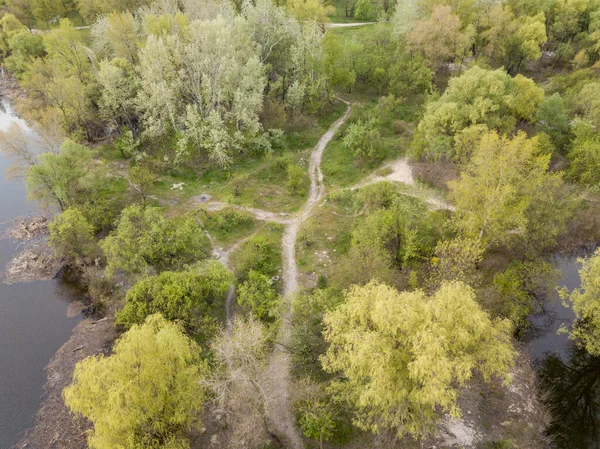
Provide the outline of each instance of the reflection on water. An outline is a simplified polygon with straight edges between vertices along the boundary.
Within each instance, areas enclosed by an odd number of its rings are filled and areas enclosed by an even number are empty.
[[[530,317],[532,328],[529,350],[534,359],[537,368],[541,399],[546,404],[551,415],[551,423],[546,431],[553,441],[552,446],[559,449],[600,449],[600,358],[591,356],[584,350],[576,347],[566,333],[556,333],[562,324],[570,329],[575,317],[573,311],[562,303],[557,293],[553,293],[546,298],[541,299],[538,312]],[[555,265],[562,275],[559,287],[565,287],[570,291],[580,286],[579,270],[581,266],[578,259],[592,254],[596,246],[590,246],[578,254],[567,256],[556,256]]]
[[[80,318],[67,318],[66,313],[69,299],[77,298],[77,292],[57,280],[9,285],[0,283],[0,449],[9,449],[20,440],[26,430],[33,425],[36,412],[40,408],[46,376],[44,368],[56,352],[69,337],[73,328]],[[5,180],[4,173],[10,164],[0,153],[0,236],[14,218],[33,213],[37,210],[37,204],[28,202],[22,179]],[[0,271],[24,247],[18,242],[5,238],[0,240]],[[0,109],[0,130],[5,130],[13,123],[26,124],[14,115],[8,103],[2,101]],[[35,139],[33,131],[27,128],[30,138]]]
[[[571,345],[569,351],[569,359],[566,364],[559,356],[551,355],[542,361],[538,370],[540,388],[544,392],[542,398],[551,414],[552,420],[547,432],[553,439],[557,448],[563,449],[587,449],[600,447],[600,358],[591,356],[584,350]]]

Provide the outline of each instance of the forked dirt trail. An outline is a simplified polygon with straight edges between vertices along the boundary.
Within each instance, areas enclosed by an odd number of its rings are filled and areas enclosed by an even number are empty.
[[[351,110],[350,103],[343,100],[347,107],[344,115],[333,124],[321,138],[311,153],[309,172],[311,183],[308,199],[300,212],[287,223],[282,238],[282,247],[283,269],[282,273],[284,310],[276,346],[271,357],[268,370],[276,376],[272,380],[273,391],[271,397],[275,398],[270,404],[267,410],[267,418],[271,423],[274,431],[281,439],[287,449],[303,449],[304,447],[300,433],[296,426],[289,398],[289,390],[291,382],[290,363],[290,355],[283,349],[288,345],[291,329],[291,321],[293,310],[293,301],[298,289],[298,271],[296,262],[295,245],[300,224],[311,215],[312,208],[324,197],[323,175],[320,168],[323,151],[341,125],[346,121]]]

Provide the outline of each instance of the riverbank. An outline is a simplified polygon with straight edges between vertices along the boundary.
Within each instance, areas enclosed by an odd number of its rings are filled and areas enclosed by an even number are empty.
[[[36,417],[36,424],[26,435],[17,447],[31,449],[87,449],[86,431],[90,429],[90,423],[82,418],[77,418],[72,415],[65,405],[62,396],[62,390],[71,383],[73,373],[76,363],[87,357],[101,354],[108,355],[117,336],[112,318],[107,317],[98,320],[91,318],[86,318],[75,327],[70,338],[58,351],[53,359],[46,367],[47,379],[43,404]]]

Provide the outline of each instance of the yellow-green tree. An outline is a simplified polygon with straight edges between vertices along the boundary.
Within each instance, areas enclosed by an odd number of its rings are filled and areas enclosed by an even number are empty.
[[[460,387],[469,381],[475,371],[480,372],[488,382],[492,376],[500,376],[507,383],[510,379],[509,371],[515,354],[510,337],[511,324],[506,320],[492,321],[476,302],[474,290],[459,282],[442,283],[439,290],[429,297],[420,290],[400,293],[387,285],[371,283],[363,287],[352,287],[346,294],[346,302],[324,316],[324,335],[329,347],[322,360],[325,371],[342,373],[344,379],[331,385],[337,395],[350,403],[356,410],[354,421],[358,427],[375,432],[383,428],[393,428],[399,436],[410,435],[423,438],[432,428],[441,410],[453,416],[460,416],[457,400]]]
[[[465,237],[476,239],[485,247],[496,244],[505,244],[512,238],[524,237],[529,241],[535,241],[541,232],[546,242],[551,242],[561,231],[565,222],[567,209],[562,210],[563,201],[559,194],[563,187],[562,175],[558,173],[549,173],[548,168],[551,154],[544,153],[543,148],[537,136],[530,139],[522,131],[512,138],[500,136],[495,131],[484,134],[474,150],[471,160],[465,167],[459,180],[448,183],[456,206],[455,222],[458,229]],[[532,219],[539,216],[544,223]],[[552,211],[551,216],[546,216],[548,211]]]
[[[288,10],[301,21],[315,21],[319,23],[325,23],[330,21],[329,16],[335,12],[335,7],[328,5],[327,6],[323,0],[287,0],[287,6]]]
[[[576,317],[576,319],[570,333],[570,337],[578,342],[591,354],[595,356],[600,356],[600,284],[597,279],[600,279],[600,250],[596,250],[593,256],[586,260],[580,260],[583,264],[579,272],[581,280],[581,288],[575,290],[568,295],[566,291],[561,292],[563,296],[568,297]]]
[[[182,449],[190,447],[185,432],[197,424],[197,415],[203,405],[204,391],[199,383],[206,369],[199,359],[200,348],[182,332],[179,326],[164,319],[160,314],[149,316],[143,325],[135,325],[117,341],[112,356],[101,355],[87,358],[76,365],[72,384],[63,391],[65,402],[71,411],[87,418],[94,424],[94,429],[87,435],[90,449],[136,449],[157,448]]]

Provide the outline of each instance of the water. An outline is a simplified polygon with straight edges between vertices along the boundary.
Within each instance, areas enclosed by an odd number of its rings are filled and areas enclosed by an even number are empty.
[[[75,298],[77,294],[73,289],[57,280],[8,285],[0,283],[0,449],[9,449],[21,439],[27,429],[33,425],[36,413],[40,407],[46,378],[44,367],[52,358],[55,353],[69,337],[73,328],[80,318],[68,318],[66,314],[69,301]],[[3,174],[10,164],[0,153],[0,223],[36,212],[37,205],[28,201],[22,180],[6,180]],[[0,270],[19,252],[19,242],[6,238],[0,240]],[[13,121],[21,122],[8,108],[0,108],[0,129],[5,130]],[[6,229],[7,223],[0,226],[0,235]]]
[[[572,325],[574,317],[572,310],[564,306],[557,294],[553,294],[543,302],[544,312],[531,317],[532,327],[537,331],[529,345],[529,350],[535,361],[539,380],[541,397],[551,415],[551,421],[546,433],[553,439],[552,447],[559,449],[591,449],[600,448],[600,358],[590,356],[586,351],[579,348],[569,339],[567,334],[556,334],[562,323],[569,329]],[[571,290],[581,286],[578,271],[581,267],[578,258],[592,253],[594,248],[589,248],[581,254],[572,256],[560,256],[555,258],[555,265],[563,275],[559,286],[564,286]]]

